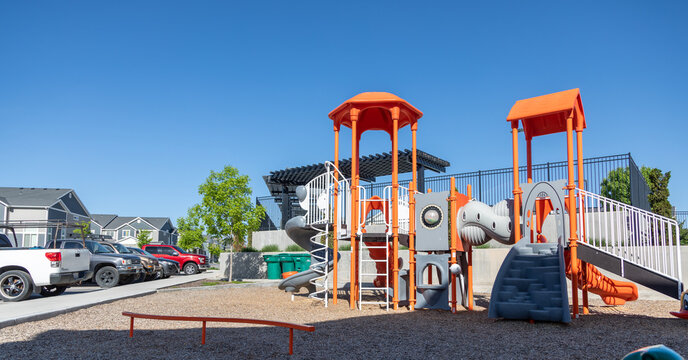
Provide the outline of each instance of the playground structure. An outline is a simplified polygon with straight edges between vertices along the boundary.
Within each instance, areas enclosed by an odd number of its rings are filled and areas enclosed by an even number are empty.
[[[310,296],[328,304],[330,292],[334,303],[338,302],[338,245],[340,240],[350,240],[351,246],[349,304],[352,309],[373,303],[395,309],[406,304],[413,309],[445,309],[455,312],[458,303],[469,309],[473,307],[472,272],[472,247],[483,244],[492,239],[508,245],[515,244],[500,269],[492,291],[489,317],[567,322],[579,315],[578,290],[582,291],[583,314],[588,312],[588,291],[599,295],[606,304],[619,305],[638,298],[636,284],[611,279],[603,275],[596,266],[670,296],[678,298],[683,290],[678,230],[676,221],[585,191],[582,158],[582,131],[587,127],[579,90],[574,89],[515,102],[507,118],[511,126],[513,146],[513,199],[507,199],[491,206],[472,199],[470,185],[464,195],[458,192],[453,178],[448,192],[417,192],[416,133],[422,112],[391,93],[362,93],[344,102],[329,114],[334,126],[334,163],[326,163],[325,172],[296,190],[299,201],[306,214],[289,220],[285,228],[288,236],[313,255],[310,270],[289,277],[280,284],[281,289],[294,292],[303,287],[309,288]],[[381,130],[389,133],[392,144],[392,185],[385,188],[382,197],[368,196],[361,184],[358,163],[361,135],[368,130]],[[534,183],[532,175],[532,138],[561,132],[566,133],[568,175],[566,180]],[[407,188],[399,185],[398,152],[399,130],[409,125],[412,142],[412,180]],[[340,126],[350,127],[352,155],[351,174],[343,174],[338,170]],[[518,159],[518,133],[521,124],[525,133],[527,152],[526,183],[520,183]],[[409,248],[409,267],[404,269],[398,254],[400,244]],[[572,310],[568,305],[567,276],[571,280]],[[375,264],[375,272],[363,272],[366,261]],[[577,154],[574,160],[574,130]]]

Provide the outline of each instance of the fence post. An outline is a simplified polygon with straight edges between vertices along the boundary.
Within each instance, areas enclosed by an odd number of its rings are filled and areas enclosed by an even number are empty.
[[[478,200],[481,201],[482,201],[482,188],[481,184],[482,180],[481,170],[478,170]]]

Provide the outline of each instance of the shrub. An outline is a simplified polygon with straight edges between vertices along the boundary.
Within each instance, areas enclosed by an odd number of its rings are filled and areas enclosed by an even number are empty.
[[[258,252],[258,250],[252,247],[245,247],[241,249],[241,252]]]
[[[344,244],[346,245],[341,245],[339,248],[340,251],[351,251],[351,245],[349,244]]]
[[[263,252],[276,252],[280,251],[279,247],[277,245],[273,244],[269,245],[266,245],[262,247],[260,251]]]
[[[289,245],[286,249],[287,252],[297,252],[305,250],[300,246],[295,244],[291,244],[293,245]]]

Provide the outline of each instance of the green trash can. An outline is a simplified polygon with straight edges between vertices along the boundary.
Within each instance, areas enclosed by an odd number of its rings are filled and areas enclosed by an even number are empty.
[[[282,273],[288,272],[295,271],[295,266],[294,261],[291,255],[289,254],[284,254],[284,253],[278,255],[282,270]]]
[[[308,254],[291,254],[292,258],[294,259],[295,267],[296,271],[299,272],[305,271],[309,269],[310,265],[310,260],[311,256]]]
[[[264,255],[263,257],[265,262],[267,263],[267,279],[281,279],[282,270],[280,263],[280,257],[273,255]]]

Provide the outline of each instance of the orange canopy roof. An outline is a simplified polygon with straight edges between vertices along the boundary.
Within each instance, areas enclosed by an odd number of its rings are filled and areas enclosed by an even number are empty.
[[[543,135],[566,131],[566,120],[571,113],[573,117],[574,130],[583,130],[586,126],[585,118],[580,93],[578,88],[564,91],[517,101],[512,108],[507,118],[507,121],[522,121],[526,138],[530,138]]]
[[[329,117],[333,120],[336,129],[341,125],[351,127],[350,110],[355,108],[360,110],[357,127],[359,135],[367,130],[383,130],[387,132],[391,135],[393,129],[391,111],[392,107],[399,107],[400,113],[398,127],[400,129],[407,125],[412,125],[416,123],[418,119],[422,117],[423,113],[403,99],[393,94],[385,92],[364,92],[353,97],[347,100],[329,113]]]

